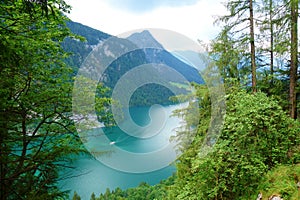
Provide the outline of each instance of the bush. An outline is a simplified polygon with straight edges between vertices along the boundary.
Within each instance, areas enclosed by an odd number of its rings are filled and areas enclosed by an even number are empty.
[[[223,131],[212,152],[208,154],[205,158],[197,157],[190,157],[184,153],[181,159],[185,163],[179,163],[178,172],[182,180],[177,180],[173,188],[172,195],[179,199],[246,199],[255,199],[257,195],[256,191],[263,175],[278,164],[285,164],[298,163],[299,159],[298,152],[300,127],[298,123],[287,116],[283,111],[276,101],[268,97],[263,93],[250,94],[243,91],[237,91],[227,96],[227,102],[226,117]],[[199,145],[191,147],[199,149]]]

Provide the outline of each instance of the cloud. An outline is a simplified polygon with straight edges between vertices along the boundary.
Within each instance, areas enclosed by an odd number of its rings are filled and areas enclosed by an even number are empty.
[[[135,12],[119,8],[115,7],[121,5],[112,5],[112,2],[117,2],[117,0],[88,0],[84,1],[80,0],[67,0],[67,2],[71,4],[73,8],[71,12],[68,16],[74,21],[79,22],[107,33],[114,35],[122,34],[136,29],[147,28],[158,28],[171,30],[185,35],[196,41],[198,39],[206,41],[214,38],[219,31],[218,27],[213,26],[214,15],[222,15],[226,9],[224,7],[220,2],[224,0],[198,0],[197,3],[195,0],[155,0],[156,7],[153,7],[143,12]],[[118,0],[124,2],[134,2],[134,0]],[[192,2],[196,2],[195,4],[191,5],[186,4],[192,4]],[[146,0],[138,0],[142,2]],[[175,7],[175,2],[177,2]]]
[[[201,0],[106,0],[106,2],[118,9],[126,10],[130,12],[141,13],[152,11],[158,8],[163,7],[176,7],[193,5],[200,1]]]

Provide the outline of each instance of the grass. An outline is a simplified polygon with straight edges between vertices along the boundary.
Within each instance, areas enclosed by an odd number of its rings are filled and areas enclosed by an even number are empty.
[[[273,195],[277,195],[284,199],[285,200],[299,200],[300,198],[300,188],[297,187],[297,184],[300,180],[300,164],[296,164],[298,165],[279,166],[273,169],[266,174],[261,184],[260,185],[260,191],[263,195],[263,200],[266,200]]]

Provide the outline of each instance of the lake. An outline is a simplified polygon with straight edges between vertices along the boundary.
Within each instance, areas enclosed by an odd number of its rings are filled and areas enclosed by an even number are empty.
[[[64,190],[71,190],[71,198],[75,190],[83,199],[90,199],[90,195],[94,192],[98,197],[100,193],[105,193],[106,188],[112,190],[118,187],[124,189],[138,186],[142,181],[152,185],[159,183],[160,181],[169,177],[177,170],[172,163],[178,155],[174,150],[176,143],[170,141],[170,137],[175,135],[175,129],[179,127],[183,120],[177,117],[170,116],[175,109],[186,107],[187,103],[181,104],[161,107],[161,106],[152,107],[152,111],[149,107],[135,107],[130,109],[130,113],[132,118],[137,125],[145,127],[139,133],[136,129],[134,134],[127,134],[118,127],[106,128],[96,128],[87,133],[97,137],[92,137],[85,145],[91,151],[101,152],[113,149],[113,153],[109,154],[99,155],[94,158],[86,156],[79,156],[72,165],[76,169],[67,169],[63,172],[63,176],[72,176],[59,182],[60,188]],[[157,126],[146,126],[150,123],[154,122],[153,117],[158,118],[165,115],[163,126],[158,131]],[[96,134],[102,130],[105,134]],[[152,129],[158,133],[152,134]],[[149,115],[149,108],[151,111],[151,115]]]

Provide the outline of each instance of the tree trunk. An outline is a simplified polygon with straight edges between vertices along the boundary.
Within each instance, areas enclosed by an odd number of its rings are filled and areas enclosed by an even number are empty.
[[[251,60],[252,78],[252,91],[255,93],[257,91],[256,84],[256,68],[255,55],[255,51],[254,34],[254,25],[253,8],[253,0],[251,0],[249,1],[250,19],[250,40],[251,56]]]
[[[290,117],[296,120],[297,116],[296,93],[297,77],[297,73],[298,57],[297,59],[298,51],[298,38],[297,34],[298,32],[297,28],[298,22],[298,0],[291,0],[291,52],[290,57],[291,55],[290,75],[289,97],[290,111]]]
[[[271,87],[273,86],[274,72],[274,35],[273,18],[273,0],[270,0],[269,3],[269,12],[270,28],[270,66],[271,82]]]

